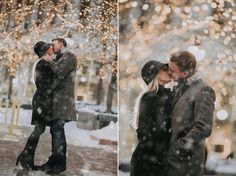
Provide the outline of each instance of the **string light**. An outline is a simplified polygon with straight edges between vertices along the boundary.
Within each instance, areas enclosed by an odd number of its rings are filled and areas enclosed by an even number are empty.
[[[89,5],[85,7],[83,11],[78,11],[81,9],[77,4],[75,7],[74,1],[70,0],[63,1],[61,0],[56,4],[48,0],[37,1],[38,3],[34,4],[30,1],[27,5],[26,2],[16,5],[11,1],[4,0],[1,2],[2,6],[0,12],[0,38],[4,41],[0,45],[0,50],[4,52],[5,56],[0,61],[4,63],[9,69],[9,74],[15,74],[18,66],[22,64],[22,60],[17,58],[25,57],[25,53],[30,53],[30,59],[35,58],[32,48],[33,43],[35,43],[48,33],[52,33],[57,29],[56,33],[65,37],[70,34],[72,38],[79,34],[86,34],[86,38],[82,45],[76,41],[73,47],[78,50],[78,58],[83,55],[89,54],[98,56],[93,58],[100,62],[105,59],[107,63],[112,63],[107,61],[114,59],[112,57],[117,52],[116,48],[118,39],[117,28],[117,2],[114,0],[107,0],[98,2],[96,1],[92,2],[81,0],[81,5],[84,1],[85,4],[89,2]],[[103,42],[107,43],[106,51],[104,52],[101,47]],[[16,49],[17,54],[15,59],[13,56],[9,57],[9,53],[13,53]],[[82,20],[80,17],[81,15],[87,13]],[[100,57],[103,53],[107,57]],[[30,43],[26,36],[30,37]],[[70,31],[69,33],[65,31]]]
[[[177,1],[163,0],[165,1],[156,1],[149,5],[149,11],[144,13],[142,8],[135,7],[135,12],[140,11],[140,16],[127,19],[128,16],[132,16],[132,7],[126,7],[126,2],[120,3],[120,7],[121,15],[126,16],[126,21],[122,22],[129,27],[124,31],[126,32],[121,31],[122,40],[120,42],[120,69],[122,72],[122,76],[120,80],[126,79],[131,80],[135,80],[140,75],[136,73],[139,72],[145,60],[152,59],[163,61],[168,61],[168,48],[177,49],[175,48],[181,47],[177,50],[193,45],[204,51],[204,59],[198,62],[198,66],[203,74],[204,78],[213,86],[217,93],[217,98],[221,92],[223,97],[228,93],[228,89],[219,86],[218,82],[226,77],[234,76],[236,69],[234,51],[233,47],[236,39],[236,26],[234,22],[236,19],[236,12],[234,0],[197,0],[192,3],[183,2],[179,5]],[[221,102],[222,104],[225,97],[220,100],[217,99],[217,108],[221,108]],[[140,82],[138,83],[134,83],[136,87],[141,87]],[[169,6],[168,13],[164,9]],[[213,71],[218,73],[215,75],[211,74]],[[227,83],[223,83],[224,87],[225,87]],[[209,47],[209,51],[205,48]],[[133,3],[139,1],[132,1]],[[141,20],[143,23],[139,24]],[[206,47],[209,43],[211,45]]]

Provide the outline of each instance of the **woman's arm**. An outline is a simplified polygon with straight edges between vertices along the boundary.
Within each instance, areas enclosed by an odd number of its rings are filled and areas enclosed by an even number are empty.
[[[143,94],[145,95],[141,98],[139,110],[139,116],[137,133],[137,137],[140,144],[140,147],[147,150],[153,148],[154,144],[153,139],[153,133],[155,130],[155,128],[153,126],[153,116],[155,116],[156,109],[154,108],[156,103],[155,100],[157,95],[149,93],[147,94]]]

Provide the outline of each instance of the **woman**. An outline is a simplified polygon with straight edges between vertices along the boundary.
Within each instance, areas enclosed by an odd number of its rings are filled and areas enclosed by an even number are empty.
[[[157,61],[149,61],[143,66],[141,73],[143,79],[147,85],[147,88],[140,95],[136,103],[136,108],[135,108],[137,127],[136,131],[137,133],[138,143],[134,152],[132,156],[131,163],[131,176],[163,176],[165,171],[166,166],[164,160],[167,153],[169,144],[170,136],[170,121],[169,117],[170,111],[170,89],[164,88],[164,85],[170,82],[171,79],[168,73],[168,68],[167,64],[164,64]]]
[[[50,68],[48,63],[42,59],[40,59],[37,63],[35,70],[36,76],[35,84],[37,89],[33,97],[32,103],[33,107],[32,119],[31,124],[35,126],[34,130],[29,137],[25,147],[21,154],[17,157],[16,164],[20,163],[23,168],[28,170],[30,169],[34,170],[38,168],[34,164],[34,157],[36,148],[41,134],[45,131],[45,127],[49,124],[51,116],[52,102],[53,80],[53,73]],[[41,58],[45,55],[53,55],[53,49],[51,44],[42,41],[38,41],[34,47],[34,50],[38,57]]]

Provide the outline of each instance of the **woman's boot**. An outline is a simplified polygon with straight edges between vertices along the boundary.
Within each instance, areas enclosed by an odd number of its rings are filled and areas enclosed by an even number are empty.
[[[23,151],[17,158],[16,161],[16,165],[18,165],[20,163],[23,168],[27,170],[35,170],[34,163],[34,161],[33,156],[32,156],[27,153]]]

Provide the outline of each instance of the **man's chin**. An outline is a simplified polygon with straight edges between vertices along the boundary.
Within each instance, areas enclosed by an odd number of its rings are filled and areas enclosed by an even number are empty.
[[[173,78],[172,76],[172,80],[176,82],[180,79]]]

